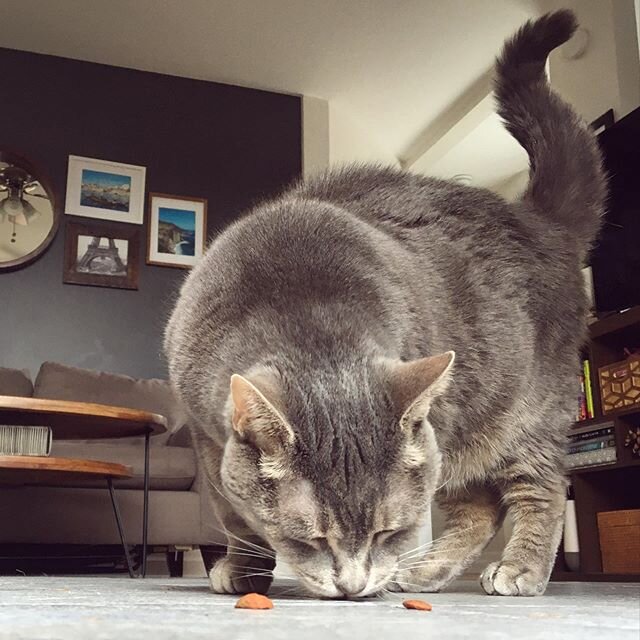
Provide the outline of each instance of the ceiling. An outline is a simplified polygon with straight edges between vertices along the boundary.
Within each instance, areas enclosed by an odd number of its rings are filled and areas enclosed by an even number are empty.
[[[535,0],[108,0],[0,0],[2,23],[0,46],[138,69],[323,98],[340,107],[389,156],[402,157],[418,137],[487,72],[505,37],[529,17],[539,13]]]

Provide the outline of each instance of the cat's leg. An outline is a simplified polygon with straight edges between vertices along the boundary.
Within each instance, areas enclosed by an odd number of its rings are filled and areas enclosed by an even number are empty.
[[[275,566],[275,554],[264,540],[251,529],[244,520],[234,509],[226,497],[221,494],[221,482],[219,473],[222,450],[214,451],[208,446],[206,463],[210,498],[212,500],[216,517],[226,533],[228,543],[227,554],[218,560],[209,573],[210,589],[216,593],[267,593],[273,579],[272,572]]]
[[[445,531],[434,543],[429,551],[416,557],[409,554],[401,564],[396,578],[389,586],[392,590],[431,592],[438,591],[463,572],[479,555],[494,536],[503,519],[503,510],[501,506],[499,493],[493,488],[488,486],[473,486],[451,492],[437,497],[438,504],[444,510],[447,520]]]
[[[216,593],[267,593],[273,579],[272,572],[275,566],[275,554],[262,539],[249,528],[241,517],[228,505],[223,504],[224,500],[221,496],[215,506],[216,514],[227,533],[228,546],[226,555],[216,562],[209,574],[209,578],[211,590]]]
[[[486,568],[481,577],[481,585],[487,593],[493,595],[519,595],[530,596],[543,594],[547,585],[561,537],[566,499],[566,480],[558,473],[556,477],[548,477],[542,480],[514,474],[512,480],[508,481],[503,491],[503,501],[507,506],[514,523],[513,532],[500,561],[493,563]]]

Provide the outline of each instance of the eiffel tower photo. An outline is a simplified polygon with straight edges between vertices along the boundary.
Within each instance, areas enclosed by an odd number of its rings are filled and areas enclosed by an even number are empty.
[[[120,255],[119,250],[113,238],[92,237],[87,248],[82,257],[78,259],[76,269],[80,272],[114,276],[127,276],[127,267]],[[103,239],[107,241],[106,246],[102,243]]]

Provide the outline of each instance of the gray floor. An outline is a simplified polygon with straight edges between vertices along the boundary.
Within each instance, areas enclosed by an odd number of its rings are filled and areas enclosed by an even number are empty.
[[[234,610],[235,597],[210,594],[205,579],[160,579],[132,580],[122,577],[0,577],[0,639],[121,640],[216,638],[315,640],[321,638],[358,638],[415,640],[484,639],[638,640],[640,636],[640,584],[552,584],[545,596],[537,598],[505,598],[484,596],[473,582],[460,582],[447,592],[422,596],[433,604],[433,612],[408,611],[401,608],[401,596],[355,602],[343,601],[319,601],[287,595],[291,587],[281,584],[276,586],[272,594],[276,606],[271,612]]]

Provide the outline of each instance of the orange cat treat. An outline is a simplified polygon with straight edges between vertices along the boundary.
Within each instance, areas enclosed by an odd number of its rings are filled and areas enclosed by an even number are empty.
[[[411,609],[425,611],[432,611],[432,605],[425,601],[419,600],[403,600],[403,606],[407,609]]]
[[[271,609],[273,608],[273,602],[267,597],[263,595],[255,593],[250,593],[242,596],[235,604],[235,608],[260,610]]]

